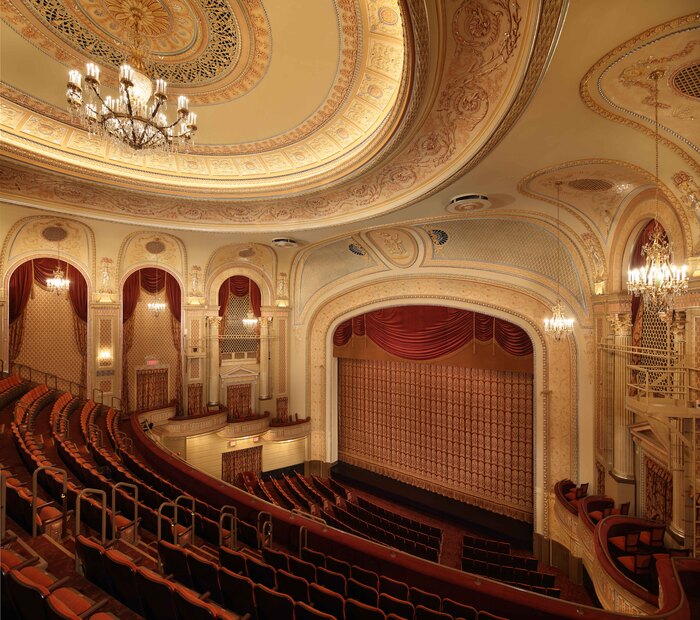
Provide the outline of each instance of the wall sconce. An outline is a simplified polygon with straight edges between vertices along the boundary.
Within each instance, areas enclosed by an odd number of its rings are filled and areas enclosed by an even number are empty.
[[[112,353],[111,349],[101,349],[98,354],[98,361],[102,363],[112,362]]]

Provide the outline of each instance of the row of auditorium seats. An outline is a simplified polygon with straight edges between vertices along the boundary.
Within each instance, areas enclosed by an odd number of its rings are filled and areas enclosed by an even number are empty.
[[[93,540],[80,536],[76,540],[76,552],[80,559],[84,576],[134,611],[148,620],[237,620],[239,616],[208,600],[209,596],[197,592],[150,569],[137,565],[136,561],[120,551],[107,548]]]
[[[438,528],[412,519],[384,508],[362,497],[357,497],[357,504],[375,514],[382,516],[384,518],[400,524],[413,531],[423,532],[440,540],[442,539],[442,531]],[[336,482],[330,478],[331,483]]]
[[[239,613],[259,614],[257,587],[261,586],[278,595],[278,609],[276,619],[292,618],[294,605],[304,603],[334,618],[384,618],[394,613],[394,617],[412,620],[416,618],[477,618],[478,613],[475,609],[407,585],[306,548],[302,549],[302,559],[266,547],[262,548],[262,558],[222,547],[219,554],[220,565],[199,556],[195,551],[160,542],[159,551],[164,572],[171,575],[180,583],[199,591],[208,590],[212,599]],[[347,610],[351,600],[360,604],[351,611]]]
[[[484,561],[462,558],[462,569],[468,572],[487,576],[491,578],[520,586],[534,586],[548,588],[555,588],[555,576],[551,574],[522,568],[515,568],[511,566],[489,563]]]
[[[30,385],[22,380],[19,375],[15,373],[0,379],[0,408],[15,400],[23,394],[30,389]]]
[[[509,542],[480,537],[471,535],[463,535],[463,548],[468,547],[509,554],[511,553],[511,546]]]
[[[338,506],[333,506],[333,513],[338,521],[345,526],[349,526],[354,532],[358,532],[377,542],[388,545],[401,550],[407,553],[435,562],[439,562],[439,550],[428,546],[414,539],[404,538],[389,531],[380,526],[375,525],[353,515],[346,510]]]
[[[385,518],[380,515],[376,515],[370,511],[356,504],[346,502],[346,510],[353,515],[369,523],[371,523],[405,539],[414,539],[418,542],[428,547],[440,550],[441,543],[440,539],[424,532],[413,530]]]
[[[520,556],[507,553],[502,553],[464,546],[462,560],[481,561],[508,567],[519,568],[531,571],[536,571],[538,567],[538,562],[536,558],[527,556]]]
[[[46,562],[36,555],[26,558],[12,550],[4,548],[0,551],[0,562],[2,569],[2,617],[17,617],[34,620],[47,620],[83,618],[93,620],[117,620],[113,614],[98,611],[107,603],[106,598],[95,602],[80,593],[77,589],[65,587],[67,578],[58,579],[45,570]]]

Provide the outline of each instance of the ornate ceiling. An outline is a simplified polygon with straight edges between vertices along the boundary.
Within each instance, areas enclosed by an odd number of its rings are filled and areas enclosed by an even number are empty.
[[[531,87],[525,80],[534,45],[548,47],[556,33],[559,3],[511,2],[503,0],[424,3],[412,0],[333,0],[293,6],[282,0],[238,0],[162,2],[158,0],[86,0],[67,5],[57,1],[3,0],[3,58],[10,54],[37,69],[27,73],[13,63],[3,67],[0,121],[3,131],[1,153],[15,163],[5,163],[4,188],[20,187],[43,205],[125,220],[199,228],[279,227],[281,221],[303,228],[343,222],[386,212],[420,198],[464,168],[471,158],[488,151],[517,99],[529,96]],[[66,69],[92,60],[105,69],[107,85],[116,83],[116,68],[124,56],[124,43],[133,11],[141,13],[152,54],[152,73],[171,79],[171,95],[187,94],[199,116],[198,144],[188,153],[169,155],[127,151],[89,135],[68,116],[62,101]],[[445,30],[439,38],[429,38],[430,29]]]
[[[365,228],[417,223],[437,217],[474,218],[484,210],[498,217],[524,217],[550,228],[556,219],[555,182],[562,181],[562,229],[584,247],[591,262],[591,279],[606,273],[609,245],[629,205],[650,203],[645,197],[654,185],[652,71],[660,68],[661,198],[677,212],[686,255],[699,245],[700,231],[700,16],[693,0],[640,4],[633,0],[576,2],[529,0],[318,0],[296,4],[283,0],[81,0],[0,0],[0,197],[8,201],[76,215],[170,228],[255,234],[265,243],[276,233],[293,231],[300,241],[326,241]],[[64,98],[67,69],[93,61],[101,65],[105,89],[114,86],[133,12],[140,12],[151,51],[151,71],[169,79],[171,98],[186,93],[199,117],[198,143],[190,152],[167,156],[128,152],[90,136],[68,116]],[[463,194],[486,195],[454,207],[447,207],[450,198]]]

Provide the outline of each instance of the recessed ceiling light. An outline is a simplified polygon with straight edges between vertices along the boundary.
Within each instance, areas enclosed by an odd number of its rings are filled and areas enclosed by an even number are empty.
[[[446,208],[448,212],[459,213],[483,210],[491,206],[491,203],[487,195],[476,194],[457,195],[451,199]]]

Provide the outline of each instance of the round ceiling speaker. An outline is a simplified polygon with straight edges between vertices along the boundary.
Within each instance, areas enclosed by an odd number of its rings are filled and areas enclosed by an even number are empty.
[[[272,244],[278,247],[286,248],[298,246],[298,243],[296,240],[289,238],[276,238],[272,240]]]
[[[451,199],[446,207],[447,211],[454,213],[458,213],[473,212],[487,209],[492,205],[489,199],[486,195],[474,194],[457,195]]]

